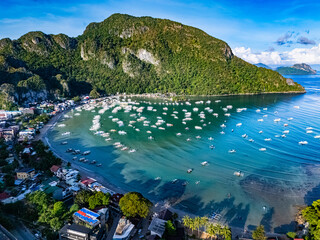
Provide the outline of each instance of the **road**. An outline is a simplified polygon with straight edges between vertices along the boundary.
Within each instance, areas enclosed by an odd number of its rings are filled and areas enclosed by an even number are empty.
[[[108,231],[108,234],[106,240],[112,240],[113,238],[113,236],[116,230],[119,220],[121,216],[122,215],[118,214],[114,217],[113,222],[113,223],[110,229],[110,231]]]
[[[15,229],[14,229],[10,232],[19,240],[34,240],[36,239],[34,235],[30,232],[30,230],[23,225],[20,221],[16,220],[15,221]]]

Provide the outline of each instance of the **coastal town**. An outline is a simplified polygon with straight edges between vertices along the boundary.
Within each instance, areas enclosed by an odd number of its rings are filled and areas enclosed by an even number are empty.
[[[217,239],[256,239],[255,234],[266,236],[270,239],[288,239],[288,234],[266,234],[262,225],[252,232],[220,225],[218,216],[190,217],[165,205],[159,206],[154,205],[139,193],[119,191],[112,187],[112,182],[105,187],[105,182],[100,182],[89,173],[71,162],[64,161],[52,152],[49,147],[43,142],[45,134],[57,121],[61,115],[79,106],[91,103],[95,104],[106,99],[92,99],[88,96],[83,96],[80,101],[67,100],[56,103],[50,102],[44,102],[25,108],[21,108],[17,111],[0,111],[1,124],[0,133],[1,142],[0,151],[1,163],[0,198],[1,204],[0,233],[8,239],[115,239],[119,240],[134,239],[208,239],[213,237]],[[308,228],[308,223],[301,220],[298,225],[297,233],[291,233],[295,236],[303,236],[307,234]],[[84,156],[91,153],[90,152],[76,153]],[[14,222],[19,222],[18,228]]]

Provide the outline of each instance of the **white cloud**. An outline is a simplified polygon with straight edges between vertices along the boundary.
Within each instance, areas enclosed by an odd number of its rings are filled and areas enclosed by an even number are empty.
[[[252,52],[251,48],[237,47],[233,49],[233,53],[237,56],[251,63],[255,64],[260,62],[268,65],[288,65],[298,63],[316,64],[320,64],[320,44],[311,48],[295,48],[289,51],[285,51],[281,53],[276,51],[270,52],[265,51],[258,53]]]

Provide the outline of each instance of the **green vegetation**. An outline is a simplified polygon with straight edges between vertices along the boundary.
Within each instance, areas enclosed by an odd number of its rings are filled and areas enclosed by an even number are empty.
[[[293,66],[289,67],[278,67],[276,71],[283,75],[309,75],[316,74],[316,71],[312,69],[309,65],[303,63],[301,64],[294,64]]]
[[[305,90],[299,85],[289,86],[284,77],[272,70],[254,66],[233,55],[229,46],[224,42],[207,34],[199,29],[168,20],[148,17],[136,17],[120,14],[114,14],[102,22],[89,24],[83,34],[75,39],[62,34],[56,35],[47,35],[41,32],[29,32],[17,40],[4,39],[0,40],[0,85],[10,84],[16,94],[20,95],[28,91],[40,92],[46,89],[49,97],[57,94],[66,97],[91,93],[95,97],[102,93],[113,94],[118,93],[149,93],[160,92],[165,93],[172,92],[183,95],[216,94],[229,94],[298,91]]]
[[[306,221],[310,224],[309,229],[308,235],[306,239],[320,240],[320,200],[316,200],[318,201],[314,201],[311,206],[306,207],[302,212],[302,214]]]
[[[182,218],[184,226],[192,230],[192,234],[195,229],[197,229],[198,231],[198,235],[199,237],[199,229],[204,228],[206,233],[212,238],[220,239],[225,240],[231,240],[232,238],[231,230],[229,227],[225,226],[221,226],[220,224],[210,223],[207,217],[199,217],[191,218],[187,215]]]
[[[176,228],[172,222],[171,220],[168,220],[165,225],[166,231],[166,232],[169,236],[173,236],[176,235]]]
[[[90,209],[94,209],[98,206],[107,206],[109,203],[110,194],[105,194],[101,192],[94,192],[86,190],[82,190],[76,195],[75,200],[74,200],[77,205],[81,207],[86,207]]]
[[[252,234],[252,238],[255,240],[265,240],[267,239],[265,233],[264,227],[265,226],[261,225],[259,226],[254,230]]]
[[[294,232],[289,232],[286,234],[288,238],[293,239],[297,237],[297,234]]]
[[[142,194],[135,192],[129,192],[124,195],[120,200],[119,205],[121,210],[125,216],[130,217],[137,217],[146,218],[148,215],[150,211],[152,204],[149,200],[143,197]]]
[[[100,96],[100,95],[96,89],[94,89],[90,92],[89,96],[94,99],[101,97]]]
[[[32,143],[32,146],[36,153],[36,155],[32,155],[24,154],[22,156],[23,162],[34,168],[38,170],[49,172],[52,165],[61,165],[61,159],[56,157],[50,149],[49,151],[49,147],[45,145],[42,141],[36,141]]]
[[[74,212],[78,210],[77,205],[73,205],[68,211],[63,202],[60,201],[54,202],[52,198],[48,195],[41,191],[35,191],[27,196],[27,203],[31,208],[35,208],[38,215],[37,218],[37,222],[45,226],[49,227],[55,231],[59,230],[65,223],[65,222],[69,220]]]

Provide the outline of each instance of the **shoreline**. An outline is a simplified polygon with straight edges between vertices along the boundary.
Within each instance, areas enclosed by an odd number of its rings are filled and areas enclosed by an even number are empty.
[[[62,158],[51,145],[47,137],[49,131],[53,129],[56,124],[61,118],[65,114],[66,114],[71,110],[67,110],[58,114],[52,118],[50,120],[41,130],[39,134],[35,138],[35,140],[42,140],[45,145],[49,146],[50,150],[66,164],[66,163],[70,162],[72,167],[73,168],[79,171],[79,173],[83,176],[91,177],[95,179],[107,188],[115,192],[124,194],[124,193],[128,192],[117,186],[112,184],[109,180],[93,171],[88,169],[87,168],[77,164],[76,162],[66,160],[63,156]],[[153,210],[157,211],[165,209],[168,209],[179,214],[179,219],[186,215],[194,217],[198,215],[193,214],[175,207],[178,202],[173,202],[171,207],[168,200],[164,200],[159,202],[151,201],[155,204]],[[249,232],[246,230],[248,229],[229,225],[228,222],[224,221],[222,217],[222,219],[216,223],[229,226],[232,230],[234,236],[241,235]],[[97,101],[102,101],[106,98],[101,98]],[[135,189],[130,189],[131,191],[135,191]],[[142,96],[144,95],[139,95]]]

